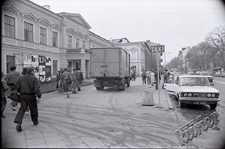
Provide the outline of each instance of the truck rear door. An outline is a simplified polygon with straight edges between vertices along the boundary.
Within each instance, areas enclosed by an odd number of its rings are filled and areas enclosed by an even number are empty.
[[[120,68],[121,56],[121,52],[120,50],[122,49],[108,49],[104,52],[106,52],[105,55],[105,62],[106,68],[105,66],[106,70],[105,68],[106,71],[105,72],[107,77],[119,77],[120,73]]]

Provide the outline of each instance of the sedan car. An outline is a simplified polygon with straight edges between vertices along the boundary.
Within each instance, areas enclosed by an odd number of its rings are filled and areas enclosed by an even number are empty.
[[[186,105],[184,104],[209,104],[211,109],[215,109],[217,106],[217,102],[219,102],[220,101],[219,96],[219,91],[211,86],[211,85],[207,77],[198,75],[180,75],[175,79],[175,83],[173,84],[165,83],[164,88],[167,90],[168,94],[173,95],[177,98],[179,103],[179,107],[182,108]]]
[[[209,82],[213,82],[213,77],[207,72],[200,72],[199,75],[204,76],[206,76],[208,78]]]

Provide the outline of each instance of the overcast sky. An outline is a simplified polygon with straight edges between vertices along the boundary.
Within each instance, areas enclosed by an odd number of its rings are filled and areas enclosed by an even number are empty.
[[[79,13],[88,23],[91,27],[90,31],[106,39],[126,37],[130,42],[146,41],[147,40],[165,45],[166,54],[166,60],[167,62],[178,55],[179,51],[184,47],[190,46],[191,47],[196,45],[204,40],[207,34],[217,26],[221,25],[225,25],[225,6],[221,1],[217,0],[30,0],[41,6],[46,5],[50,5],[50,10],[56,13],[62,12]]]

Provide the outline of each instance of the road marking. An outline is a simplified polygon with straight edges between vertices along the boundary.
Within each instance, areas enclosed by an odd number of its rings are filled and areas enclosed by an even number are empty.
[[[224,84],[225,84],[225,82],[216,81],[214,80],[213,82]]]

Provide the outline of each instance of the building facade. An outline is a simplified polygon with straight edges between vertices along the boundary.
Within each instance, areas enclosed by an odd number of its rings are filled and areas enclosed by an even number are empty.
[[[28,0],[8,0],[3,3],[2,8],[2,49],[1,53],[2,63],[2,72],[5,74],[9,72],[11,66],[15,65],[20,73],[24,67],[31,66],[35,67],[35,76],[39,78],[41,82],[46,82],[57,76],[55,75],[60,68],[68,68],[71,70],[80,68],[86,78],[90,77],[89,73],[90,67],[90,48],[105,47],[110,47],[117,46],[125,49],[131,56],[131,64],[136,70],[139,75],[143,69],[148,69],[153,61],[151,59],[152,55],[149,49],[149,45],[145,42],[129,42],[127,38],[116,39],[109,41],[90,31],[91,27],[80,14],[63,12],[61,13],[55,13],[50,10],[50,6],[40,6]]]

